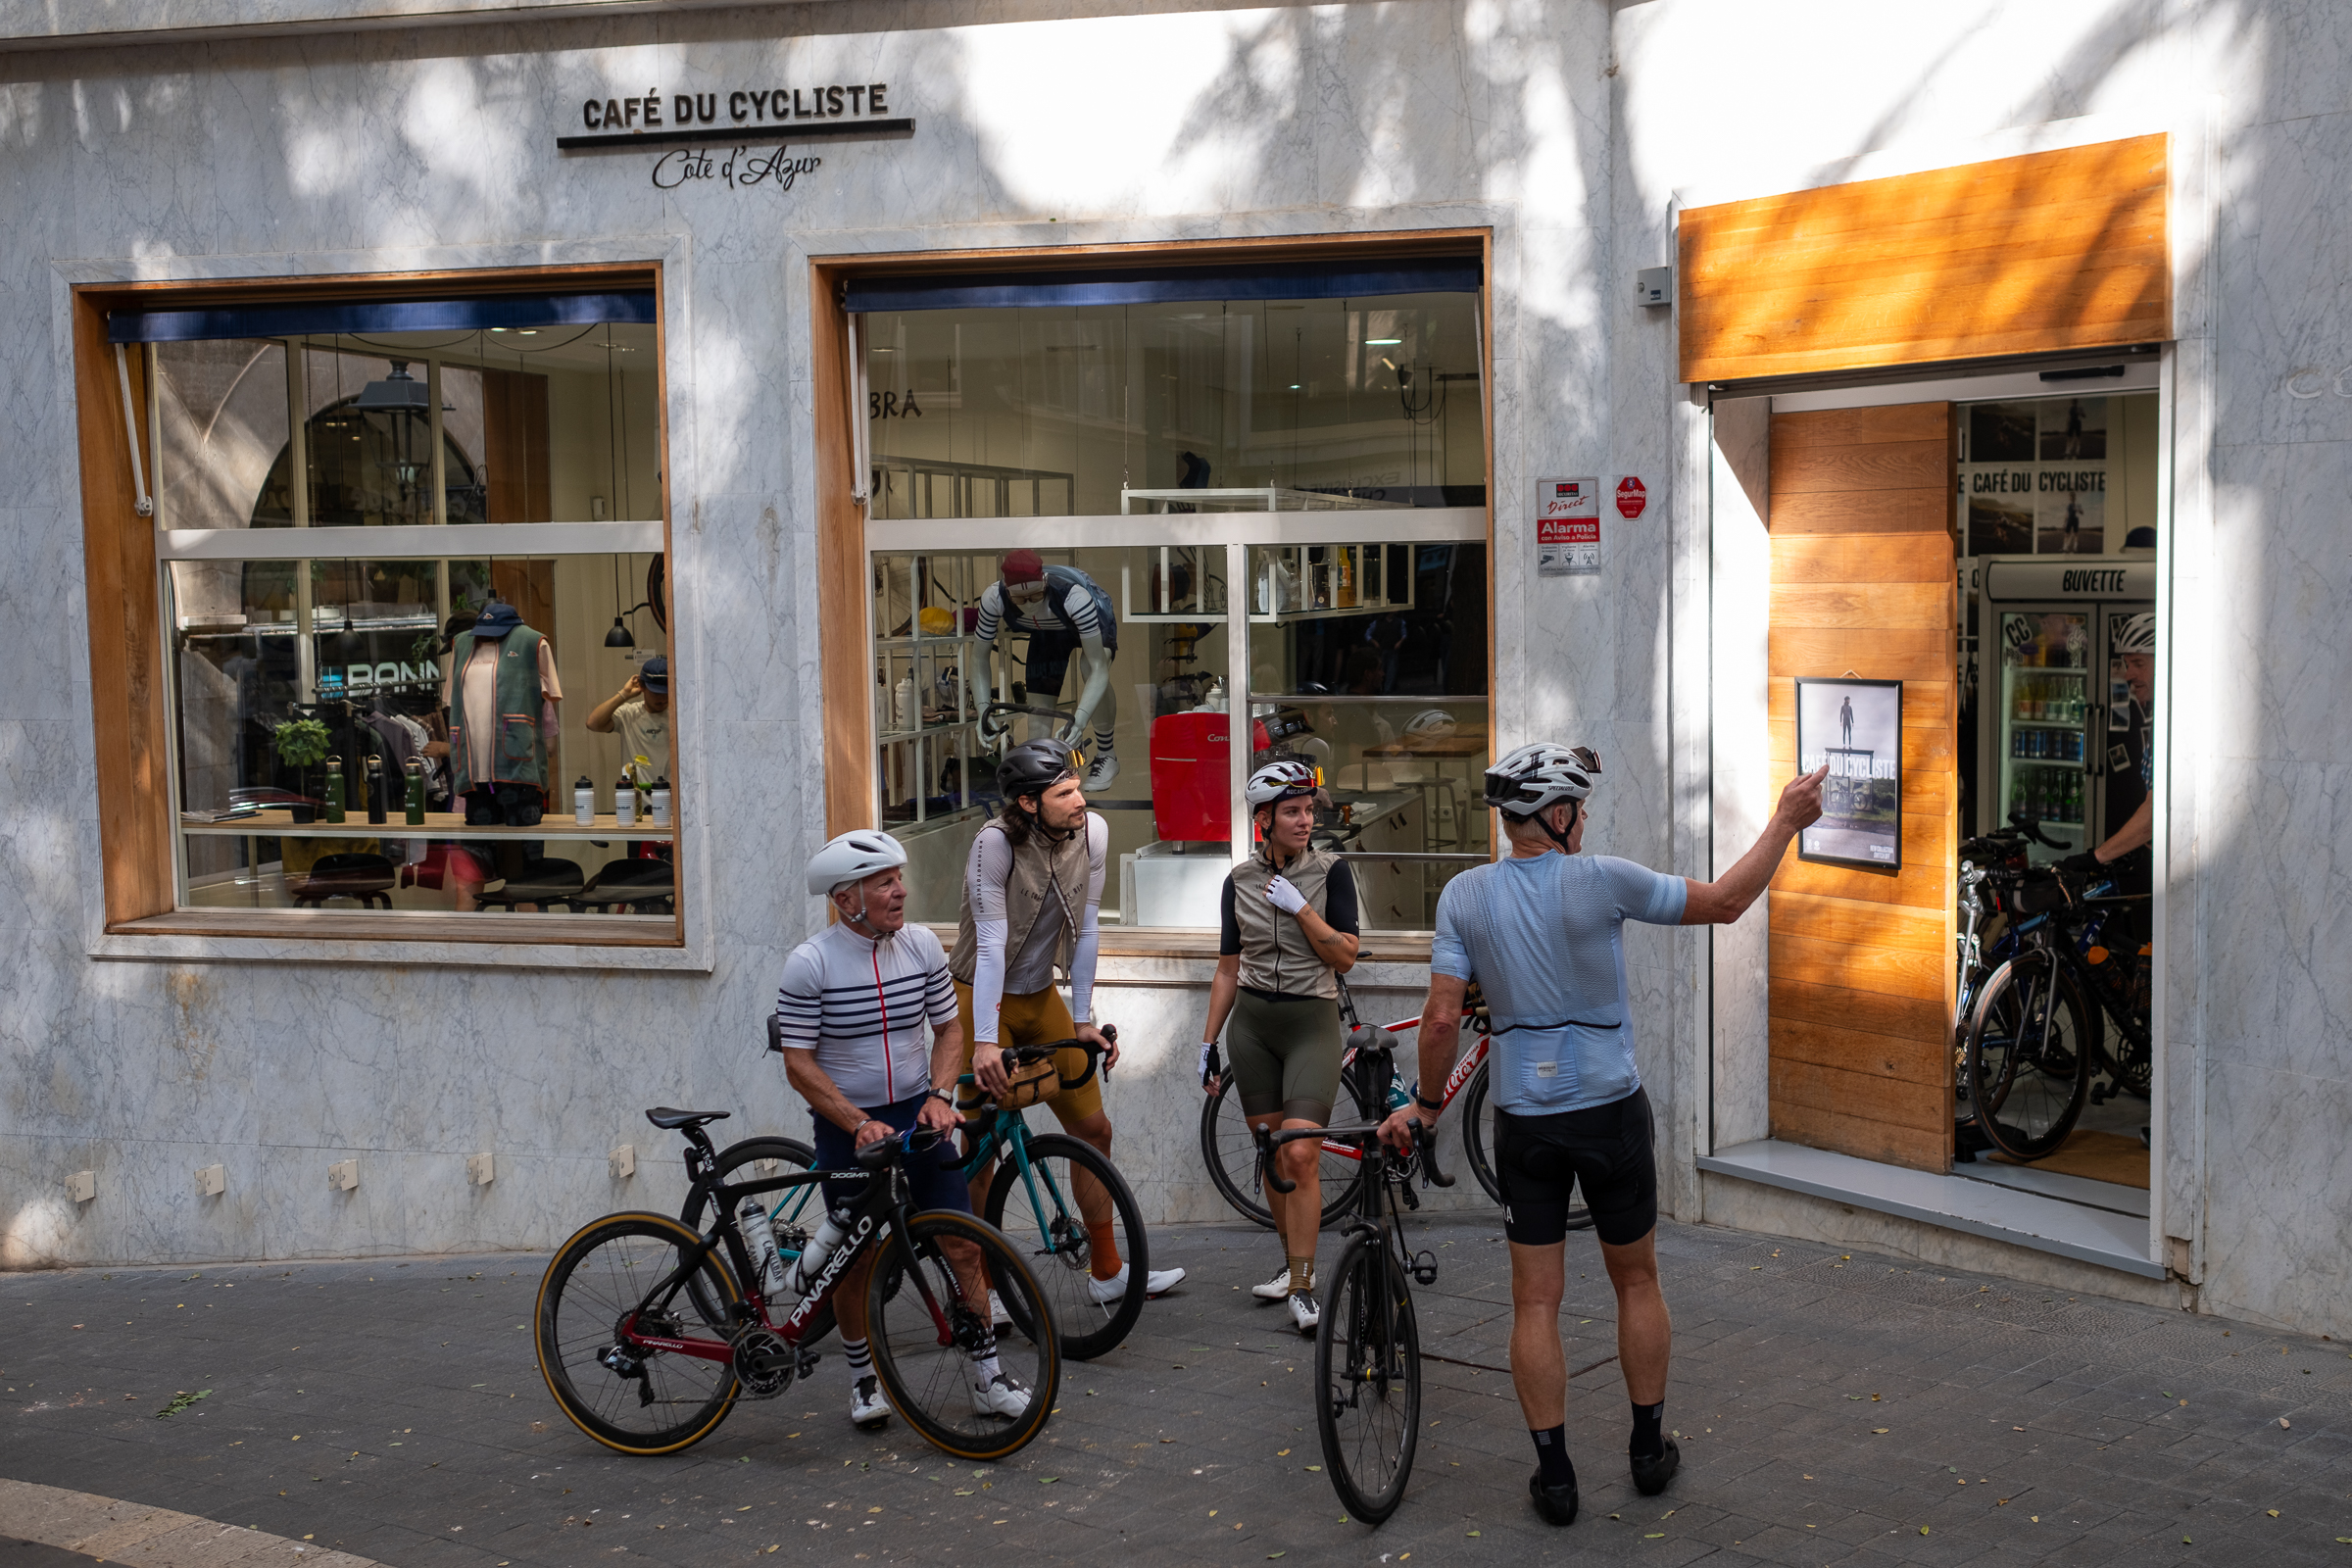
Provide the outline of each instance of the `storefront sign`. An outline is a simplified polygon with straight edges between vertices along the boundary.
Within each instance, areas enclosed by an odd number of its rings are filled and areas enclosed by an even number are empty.
[[[1616,492],[1616,507],[1621,516],[1628,520],[1637,519],[1642,514],[1646,504],[1645,486],[1638,476],[1628,475],[1621,479]]]
[[[1538,480],[1536,518],[1539,574],[1544,575],[1574,575],[1598,574],[1600,535],[1597,478],[1549,478]]]
[[[652,170],[652,181],[659,189],[676,189],[698,180],[738,190],[761,187],[788,192],[797,178],[821,167],[820,157],[788,153],[788,145],[814,140],[911,134],[914,120],[892,115],[891,84],[876,82],[795,87],[771,86],[706,92],[666,92],[657,89],[629,97],[588,96],[578,106],[580,132],[557,136],[559,151],[666,148]],[[731,142],[731,151],[693,152],[692,147]]]
[[[1984,573],[1986,597],[2002,601],[2019,601],[2074,599],[2153,601],[2157,575],[2154,562],[2137,562],[2120,565],[2112,563],[2004,562],[1989,563]]]

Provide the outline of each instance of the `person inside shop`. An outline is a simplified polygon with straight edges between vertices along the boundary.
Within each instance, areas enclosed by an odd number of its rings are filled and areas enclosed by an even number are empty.
[[[558,708],[563,696],[552,647],[542,633],[524,624],[514,605],[492,598],[466,631],[456,636],[444,679],[443,702],[449,716],[453,791],[469,826],[534,826],[543,818],[549,760],[559,732]],[[468,845],[470,863],[486,852],[497,875],[513,877],[540,852],[537,843],[502,838],[487,845]],[[472,907],[483,880],[478,863],[461,864],[454,855],[450,863],[461,908]]]
[[[619,733],[632,775],[641,786],[650,786],[656,777],[667,772],[669,750],[669,679],[665,656],[654,656],[623,683],[621,688],[591,710],[584,723],[589,732],[603,734]]]
[[[1118,644],[1118,628],[1109,595],[1074,565],[1047,564],[1036,551],[1023,548],[1008,552],[1000,563],[1001,579],[983,591],[975,632],[993,658],[1006,629],[1028,634],[1025,686],[1031,703],[1057,704],[1073,653],[1080,655],[1083,685],[1062,736],[1076,743],[1084,740],[1092,724],[1094,760],[1083,781],[1086,791],[1104,790],[1117,776],[1120,765],[1113,750],[1116,713],[1111,676]]]
[[[2127,619],[2115,631],[2112,652],[2116,688],[2107,714],[2108,763],[2104,834],[2097,848],[2071,856],[2060,863],[2065,869],[2092,873],[2114,869],[2121,892],[2147,892],[2149,858],[2139,853],[2152,842],[2153,801],[2152,710],[2155,614],[2145,611]]]
[[[1094,1021],[1092,1004],[1109,831],[1103,816],[1088,810],[1079,778],[1081,759],[1059,740],[1043,739],[1012,748],[999,765],[997,780],[1005,808],[976,833],[967,860],[956,944],[948,957],[969,1069],[985,1093],[1001,1097],[1011,1085],[1004,1048],[1076,1040],[1105,1047],[1100,1065],[1115,1067],[1118,1054]],[[1125,1298],[1131,1285],[1129,1264],[1119,1254],[1112,1201],[1094,1177],[1078,1173],[1075,1196],[1087,1228],[1091,1298],[1104,1307]],[[1102,1105],[1102,1073],[1088,1074],[1086,1053],[1067,1049],[1053,1063],[1065,1081],[1086,1081],[1046,1101],[1066,1132],[1109,1156],[1113,1130]],[[1146,1295],[1158,1296],[1184,1281],[1185,1269],[1148,1270]],[[993,1163],[973,1176],[970,1195],[977,1205],[996,1176]],[[1053,984],[1057,965],[1069,980],[1068,1004]]]

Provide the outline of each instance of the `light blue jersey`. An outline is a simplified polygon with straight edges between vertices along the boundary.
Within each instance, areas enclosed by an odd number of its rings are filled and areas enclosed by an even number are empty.
[[[1623,921],[1678,925],[1685,910],[1688,883],[1622,858],[1550,854],[1508,858],[1463,872],[1447,884],[1438,904],[1431,970],[1481,984],[1494,1026],[1490,1077],[1494,1104],[1518,1114],[1550,1114],[1614,1102],[1640,1089],[1622,944]]]

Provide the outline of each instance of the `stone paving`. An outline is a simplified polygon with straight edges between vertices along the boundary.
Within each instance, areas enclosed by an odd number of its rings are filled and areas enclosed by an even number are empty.
[[[850,1429],[839,1355],[775,1400],[746,1404],[695,1450],[657,1461],[610,1455],[565,1423],[536,1374],[527,1328],[542,1258],[507,1256],[21,1275],[0,1279],[0,1476],[134,1499],[408,1568],[764,1559],[1192,1563],[1517,1563],[1535,1555],[1642,1563],[2352,1563],[2352,1347],[1804,1244],[1666,1224],[1659,1249],[1678,1338],[1667,1418],[1685,1449],[1683,1473],[1661,1498],[1634,1494],[1622,1459],[1628,1413],[1613,1356],[1612,1299],[1589,1234],[1569,1241],[1570,1431],[1585,1511],[1564,1533],[1539,1523],[1524,1496],[1533,1461],[1505,1370],[1508,1264],[1493,1218],[1410,1222],[1443,1265],[1437,1286],[1416,1291],[1425,1340],[1425,1428],[1409,1495],[1381,1529],[1348,1521],[1324,1478],[1306,1392],[1312,1350],[1246,1293],[1278,1263],[1272,1238],[1239,1223],[1156,1232],[1153,1262],[1190,1268],[1187,1287],[1150,1307],[1129,1342],[1097,1362],[1067,1365],[1057,1414],[1038,1442],[1002,1466],[952,1465],[894,1422],[876,1436]],[[167,1400],[202,1391],[205,1396],[161,1419]]]

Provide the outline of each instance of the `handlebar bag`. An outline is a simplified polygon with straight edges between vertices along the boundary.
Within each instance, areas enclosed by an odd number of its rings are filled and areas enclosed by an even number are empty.
[[[2054,874],[2044,871],[2035,871],[2028,874],[2014,892],[2013,902],[2016,912],[2023,915],[2036,914],[2068,906],[2072,900],[2062,881]]]

